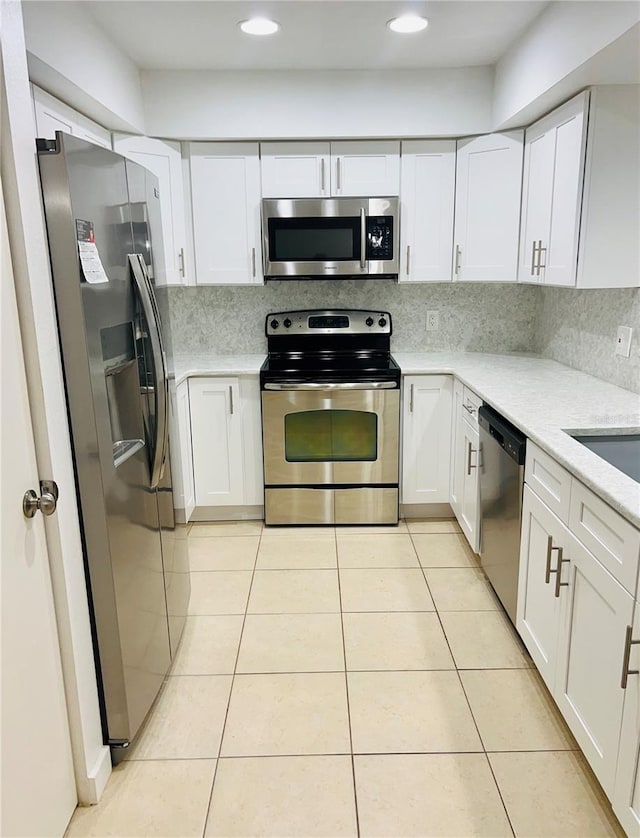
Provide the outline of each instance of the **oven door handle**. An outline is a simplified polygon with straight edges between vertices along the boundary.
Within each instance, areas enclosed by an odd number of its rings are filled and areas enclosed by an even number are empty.
[[[323,383],[311,382],[266,382],[263,386],[263,390],[282,391],[307,390],[319,391],[330,390],[373,390],[398,389],[398,384],[394,381],[368,381],[346,382],[327,382]]]

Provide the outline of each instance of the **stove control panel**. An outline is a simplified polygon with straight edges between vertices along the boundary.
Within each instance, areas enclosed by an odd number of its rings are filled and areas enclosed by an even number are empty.
[[[391,313],[377,310],[348,310],[307,310],[269,313],[266,317],[265,332],[267,337],[277,334],[283,337],[289,334],[298,336],[303,335],[362,335],[366,334],[391,335],[392,331]]]

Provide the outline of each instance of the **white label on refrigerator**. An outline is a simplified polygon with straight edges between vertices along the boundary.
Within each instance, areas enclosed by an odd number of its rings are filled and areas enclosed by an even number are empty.
[[[77,240],[79,256],[83,274],[86,281],[91,284],[98,284],[110,282],[103,267],[94,237],[94,230],[92,222],[76,219]]]

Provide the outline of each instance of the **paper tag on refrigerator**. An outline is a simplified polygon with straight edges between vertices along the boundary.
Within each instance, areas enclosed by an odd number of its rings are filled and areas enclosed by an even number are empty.
[[[76,219],[77,240],[79,256],[83,274],[86,281],[91,284],[107,283],[109,280],[101,261],[95,241],[93,223],[85,220]]]

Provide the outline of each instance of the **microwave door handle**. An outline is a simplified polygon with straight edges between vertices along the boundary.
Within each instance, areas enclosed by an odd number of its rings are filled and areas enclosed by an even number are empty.
[[[156,311],[144,268],[142,259],[139,254],[129,254],[129,261],[137,295],[148,325],[154,376],[154,382],[156,426],[156,436],[153,449],[153,460],[151,470],[151,489],[157,488],[161,479],[164,468],[168,438],[168,420],[167,380],[164,354]]]
[[[366,212],[364,208],[361,208],[360,213],[360,235],[361,239],[360,268],[364,271],[366,267]]]

